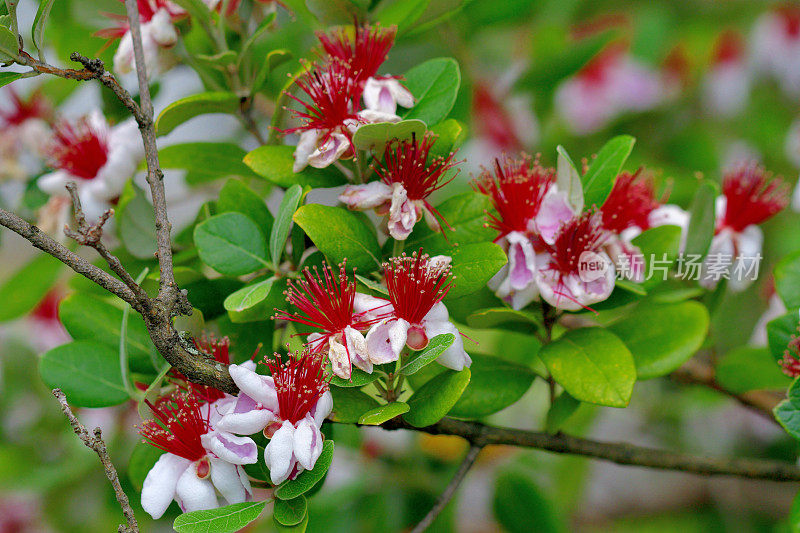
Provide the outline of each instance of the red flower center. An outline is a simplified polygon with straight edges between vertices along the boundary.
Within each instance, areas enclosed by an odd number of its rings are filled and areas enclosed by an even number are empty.
[[[784,209],[789,203],[789,187],[779,179],[772,179],[763,168],[754,163],[741,165],[724,176],[723,185],[723,193],[726,199],[726,204],[724,217],[718,229],[729,228],[737,232],[741,232],[749,225],[762,223]]]
[[[562,276],[578,274],[581,254],[588,252],[598,253],[607,239],[607,235],[602,225],[602,218],[599,212],[585,212],[562,226],[555,238],[555,242],[551,245],[547,245],[547,251],[551,254],[550,268],[556,271]]]
[[[54,139],[52,147],[52,166],[68,172],[74,176],[89,180],[95,178],[100,169],[106,164],[108,156],[108,147],[105,132],[98,131],[92,127],[87,119],[83,118],[73,124],[62,122],[54,128]]]
[[[424,200],[431,194],[444,186],[454,179],[455,175],[442,180],[446,173],[459,163],[453,161],[454,153],[450,153],[447,157],[436,156],[428,163],[430,150],[436,138],[431,135],[425,135],[420,142],[413,134],[411,140],[395,141],[387,145],[384,152],[384,162],[377,161],[375,171],[388,186],[397,183],[402,184],[410,200]]]
[[[0,109],[0,118],[6,126],[18,126],[31,119],[45,119],[49,113],[49,107],[39,91],[33,92],[27,100],[22,100],[16,92],[12,88],[8,88],[7,91],[11,105],[10,109]]]
[[[281,418],[295,424],[306,416],[315,406],[320,397],[329,389],[323,378],[323,360],[321,355],[307,352],[289,354],[284,362],[280,354],[276,353],[273,359],[265,359],[275,383]]]
[[[412,325],[420,324],[434,305],[442,301],[452,284],[448,279],[451,269],[446,265],[430,265],[428,256],[421,249],[410,256],[404,254],[400,257],[395,257],[383,265],[385,279],[390,300],[394,308],[394,315],[407,321]]]
[[[516,134],[511,116],[501,103],[491,92],[487,86],[480,84],[475,87],[473,94],[472,112],[476,123],[482,134],[490,139],[498,147],[509,150],[518,150],[522,148],[522,143]]]
[[[800,376],[800,337],[793,335],[790,341],[782,359],[779,363],[785,374],[793,378]]]
[[[157,448],[192,461],[197,461],[206,456],[206,451],[201,442],[201,436],[209,432],[209,417],[210,410],[204,415],[201,408],[202,404],[200,400],[193,395],[177,393],[169,397],[163,398],[153,404],[148,400],[144,400],[152,411],[155,418],[143,422],[139,429],[139,433],[143,436],[146,441]]]
[[[729,30],[719,34],[714,47],[713,58],[713,64],[732,63],[741,61],[744,56],[744,44],[741,36],[737,31]]]
[[[169,373],[171,380],[176,383],[177,387],[182,391],[193,394],[196,399],[202,403],[212,403],[225,397],[225,393],[213,387],[194,383],[189,381],[185,375],[173,367]],[[204,332],[201,338],[192,339],[196,348],[203,353],[213,356],[216,361],[226,365],[231,363],[229,351],[230,343],[228,336],[218,339],[212,335]]]
[[[324,50],[331,58],[349,66],[355,79],[359,84],[363,84],[368,78],[374,76],[386,58],[393,44],[397,27],[383,28],[378,25],[356,25],[354,38],[346,27],[328,34],[318,33],[317,35]]]
[[[603,227],[618,234],[629,227],[637,226],[643,230],[649,228],[649,214],[660,205],[655,199],[654,185],[650,179],[643,178],[640,169],[634,173],[622,172],[617,178],[611,192],[601,208]]]
[[[800,9],[793,5],[786,5],[779,8],[777,11],[783,23],[783,28],[786,35],[792,39],[800,38]]]
[[[515,231],[527,233],[529,222],[537,215],[544,197],[555,178],[555,169],[541,167],[536,160],[532,167],[528,157],[516,161],[505,157],[501,160],[495,158],[494,173],[486,170],[472,184],[476,190],[489,197],[497,214],[488,213],[488,226],[496,229],[501,237]]]

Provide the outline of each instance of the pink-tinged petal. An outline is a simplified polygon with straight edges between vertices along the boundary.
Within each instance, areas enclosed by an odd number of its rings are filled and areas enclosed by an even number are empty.
[[[428,267],[432,269],[438,269],[446,267],[452,265],[452,257],[445,255],[436,255],[428,259]]]
[[[272,376],[265,376],[257,374],[255,371],[241,365],[231,364],[228,368],[232,378],[238,387],[247,395],[261,404],[261,406],[274,412],[278,412],[278,403],[277,394]]]
[[[352,363],[354,365],[368,373],[372,373],[373,365],[369,358],[369,353],[367,347],[366,340],[363,334],[350,326],[347,326],[344,330],[344,341]]]
[[[621,277],[637,283],[644,282],[644,271],[645,267],[643,254],[639,248],[627,241],[620,238],[615,235],[611,235],[604,247],[605,251],[611,259]]]
[[[418,209],[414,201],[409,200],[405,189],[399,182],[393,185],[391,206],[389,212],[388,227],[390,235],[397,240],[406,240],[411,233],[418,219]]]
[[[234,409],[225,414],[215,427],[221,430],[244,435],[250,435],[258,432],[262,430],[271,422],[276,419],[273,412],[266,409],[260,408],[258,403],[253,399],[241,391],[233,408]]]
[[[555,186],[551,186],[549,190],[544,197],[539,211],[535,219],[534,223],[536,230],[547,244],[554,244],[556,235],[563,224],[575,217],[575,213],[569,203],[566,193],[558,191]]]
[[[150,470],[144,481],[141,496],[141,506],[154,520],[161,517],[174,499],[178,481],[183,473],[190,467],[191,461],[170,453],[164,453]]]
[[[364,124],[391,123],[395,123],[400,121],[401,117],[393,113],[376,110],[366,109],[358,112],[358,116],[364,121],[355,128],[356,130]]]
[[[323,422],[332,411],[333,403],[332,394],[327,390],[318,400],[311,412],[317,426],[321,426]]]
[[[791,205],[793,210],[800,213],[800,180],[794,190]]]
[[[329,347],[328,354],[328,358],[331,363],[332,372],[337,376],[345,380],[349,380],[352,372],[351,357],[345,346],[336,339],[336,336],[331,336],[328,341]]]
[[[426,333],[430,339],[434,336],[449,333],[453,334],[455,338],[453,344],[437,357],[436,361],[440,364],[448,368],[458,371],[470,366],[472,361],[469,355],[465,352],[462,338],[458,330],[448,319],[444,321],[426,321],[424,325]]]
[[[393,312],[393,308],[391,304],[388,300],[361,293],[356,293],[354,299],[353,314],[362,316],[365,320],[375,320],[389,315]]]
[[[257,446],[253,440],[249,437],[237,436],[227,432],[215,430],[201,436],[201,442],[204,448],[218,457],[224,460],[237,465],[246,464],[252,464],[257,462],[258,456]]]
[[[288,421],[284,421],[280,428],[276,431],[269,443],[267,445],[264,453],[265,463],[270,472],[270,476],[272,483],[276,485],[281,483],[288,478],[296,462],[293,451],[294,449],[294,426]]]
[[[356,185],[348,185],[339,197],[339,201],[346,205],[349,209],[358,210],[372,209],[390,201],[392,197],[392,189],[387,185],[381,181],[374,181],[366,184]]]
[[[219,491],[229,504],[246,502],[247,492],[241,481],[238,469],[239,467],[226,461],[212,457],[210,458],[211,470],[211,480],[216,489]]]
[[[526,236],[518,232],[512,232],[507,235],[508,244],[509,274],[508,278],[512,290],[521,290],[533,283],[536,271],[536,254],[530,241]]]
[[[306,417],[298,422],[293,437],[293,444],[294,454],[299,464],[307,470],[313,469],[315,463],[321,453],[322,449],[323,437],[313,418],[308,413]]]
[[[317,144],[323,133],[315,129],[301,133],[294,154],[293,172],[297,173],[302,171],[308,164],[309,156],[316,150]]]
[[[308,164],[315,168],[325,168],[332,164],[348,151],[351,146],[349,139],[344,135],[340,133],[332,133],[326,142],[319,145],[308,157]]]
[[[364,86],[363,97],[364,103],[367,109],[379,111],[392,114],[396,113],[397,104],[390,88],[386,82],[387,80],[370,77],[366,82]]]
[[[397,360],[406,343],[408,330],[411,326],[405,319],[384,319],[372,327],[367,334],[366,339],[370,360],[375,364],[382,364],[395,361]]]
[[[200,479],[197,474],[195,465],[193,464],[184,471],[177,483],[176,490],[176,495],[184,512],[213,509],[219,506],[218,500],[214,486],[210,479]]]

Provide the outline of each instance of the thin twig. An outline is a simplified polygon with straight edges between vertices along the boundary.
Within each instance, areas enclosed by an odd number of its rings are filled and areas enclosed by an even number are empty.
[[[126,519],[127,525],[121,524],[118,529],[119,533],[138,533],[139,529],[135,515],[128,498],[121,486],[117,472],[109,456],[106,445],[102,438],[102,433],[99,427],[95,428],[92,437],[85,426],[81,424],[71,410],[64,394],[60,389],[56,388],[51,391],[61,405],[61,409],[68,420],[73,431],[87,447],[96,453],[104,467],[105,473],[112,486],[119,504]]]
[[[448,504],[468,472],[476,460],[482,447],[477,445],[472,445],[469,449],[464,459],[453,477],[432,508],[428,513],[414,528],[410,533],[421,533],[427,530],[436,518]]]

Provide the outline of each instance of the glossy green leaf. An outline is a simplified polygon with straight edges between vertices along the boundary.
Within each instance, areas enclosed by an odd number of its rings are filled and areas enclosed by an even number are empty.
[[[682,231],[680,227],[672,225],[665,225],[648,229],[633,239],[632,243],[640,249],[645,262],[645,272],[649,273],[652,267],[652,278],[646,280],[642,285],[645,289],[662,283],[667,275],[663,273],[665,269],[669,270],[677,258],[681,239]],[[651,267],[650,261],[654,261]]]
[[[301,207],[295,212],[293,219],[305,232],[312,241],[326,257],[331,265],[336,265],[347,259],[347,268],[355,268],[360,272],[370,272],[376,269],[380,264],[381,251],[375,235],[367,225],[363,219],[345,209],[314,204],[309,204]]]
[[[203,510],[184,513],[176,518],[173,524],[174,530],[179,533],[232,533],[240,530],[257,519],[266,505],[266,501],[238,503],[208,510]]]
[[[330,379],[330,383],[335,386],[348,388],[353,387],[360,388],[376,380],[381,376],[377,373],[368,373],[354,366],[351,368],[351,374],[350,379],[344,379],[333,374]]]
[[[753,390],[783,390],[791,384],[791,379],[783,373],[781,368],[774,359],[767,348],[761,347],[740,346],[725,354],[717,364],[715,378],[725,388],[735,393],[743,393]]]
[[[636,369],[632,354],[622,341],[612,333],[601,328],[593,327],[571,330],[550,344],[543,346],[539,352],[539,356],[555,380],[572,396],[581,401],[615,407],[625,407],[629,403],[636,377]]]
[[[63,268],[63,264],[48,254],[39,254],[2,283],[0,287],[0,314],[0,322],[4,322],[18,318],[32,311],[42,300],[54,285]]]
[[[232,92],[207,92],[186,97],[170,104],[159,115],[155,124],[157,135],[162,136],[168,134],[180,125],[197,116],[211,113],[236,114],[240,109],[240,98]]]
[[[447,225],[443,225],[444,233],[432,230],[425,224],[417,224],[406,242],[406,250],[416,250],[422,247],[426,253],[433,255],[443,254],[450,255],[455,244],[459,246],[484,242],[492,242],[497,235],[496,231],[485,226],[486,213],[491,207],[490,201],[486,196],[471,191],[449,198],[436,207],[443,218],[447,221]]]
[[[555,399],[547,413],[545,426],[548,433],[554,433],[558,432],[565,422],[577,411],[581,404],[581,402],[572,397],[570,394],[564,391]]]
[[[347,183],[346,178],[334,167],[319,169],[308,167],[298,173],[293,172],[295,146],[278,146],[266,145],[258,148],[246,154],[243,163],[258,175],[279,186],[287,188],[297,183],[303,187],[320,188],[335,187]]]
[[[19,56],[19,43],[16,36],[15,36],[10,29],[4,26],[0,26],[0,62],[5,62],[13,60]]]
[[[255,322],[265,320],[272,316],[276,307],[282,306],[285,301],[283,293],[287,286],[285,278],[270,277],[264,280],[254,282],[232,293],[224,300],[223,305],[233,323]]]
[[[800,379],[796,378],[788,390],[786,399],[781,402],[775,407],[773,411],[777,420],[786,431],[796,439],[800,439]]]
[[[800,307],[800,250],[785,257],[776,265],[774,270],[775,286],[776,291],[783,301],[787,308]]]
[[[600,207],[608,196],[612,189],[616,179],[633,148],[635,140],[632,136],[622,135],[613,138],[602,147],[586,172],[582,177],[584,201],[586,206],[590,207],[594,205]]]
[[[298,524],[293,526],[286,526],[280,523],[273,517],[273,525],[275,529],[278,533],[305,533],[308,525],[310,513],[309,515],[308,511],[302,521]]]
[[[263,233],[259,227],[248,217],[239,213],[224,213],[212,217],[197,225],[194,231],[194,242],[197,247],[200,258],[204,263],[220,273],[235,276],[247,274],[268,266],[266,258],[266,241]]]
[[[420,120],[404,120],[395,123],[389,122],[382,122],[364,125],[358,128],[353,136],[353,142],[356,148],[360,150],[373,150],[378,153],[382,153],[385,146],[393,140],[410,140],[413,138],[422,139],[426,131],[426,124]]]
[[[448,293],[447,298],[457,298],[474,292],[483,287],[507,262],[506,254],[500,246],[490,242],[461,245],[454,248],[450,255],[452,259],[452,274],[454,278],[453,285]]]
[[[246,152],[236,144],[228,143],[198,142],[169,145],[159,150],[159,158],[162,169],[180,169],[188,171],[187,180],[190,184],[198,184],[229,176],[255,177],[254,173],[243,162]]]
[[[539,313],[521,310],[516,310],[506,307],[497,307],[477,310],[470,314],[466,319],[467,325],[473,328],[480,329],[499,329],[532,334],[540,327],[541,317]]]
[[[0,72],[0,88],[19,79],[22,77],[21,73],[9,72]]]
[[[418,65],[406,72],[404,84],[415,97],[415,105],[402,118],[407,119],[416,119],[421,120],[430,127],[435,125],[445,119],[455,103],[461,80],[460,70],[457,61],[451,58],[435,58]]]
[[[690,218],[686,234],[686,244],[684,250],[686,256],[698,255],[704,257],[707,253],[713,237],[716,223],[715,204],[716,198],[719,192],[719,188],[717,184],[706,180],[701,183],[696,193],[689,210]]]
[[[123,384],[118,353],[105,345],[88,341],[75,341],[52,349],[45,353],[39,361],[39,372],[44,383],[50,388],[61,388],[71,405],[82,407],[104,407],[124,403],[129,397]]]
[[[540,533],[564,533],[567,529],[559,517],[554,506],[529,476],[522,471],[505,470],[498,477],[495,487],[493,502],[494,515],[505,531],[512,533],[527,533],[532,531],[531,524],[535,524],[535,532]]]
[[[165,452],[145,442],[138,442],[134,448],[128,464],[128,476],[137,491],[141,491],[146,476],[158,460]]]
[[[333,410],[330,418],[336,422],[345,423],[357,423],[361,416],[365,413],[379,406],[377,401],[357,388],[345,388],[334,386],[330,388],[333,399]]]
[[[334,442],[328,439],[323,442],[323,449],[312,470],[306,470],[301,473],[293,480],[288,480],[284,482],[276,488],[274,493],[277,498],[284,500],[290,500],[296,498],[310,490],[325,477],[333,459],[334,449]]]
[[[709,314],[702,304],[692,301],[671,304],[642,304],[621,320],[609,326],[609,330],[618,336],[625,344],[633,355],[637,371],[638,379],[648,379],[665,375],[675,370],[692,357],[705,341],[709,325]]]
[[[781,360],[793,335],[800,335],[800,322],[798,318],[798,310],[794,309],[779,317],[768,322],[767,329],[768,346],[775,361]]]
[[[305,0],[306,7],[317,19],[325,25],[344,24],[348,24],[353,22],[353,20],[364,20],[366,16],[366,11],[369,3],[362,0]]]
[[[382,25],[387,26],[395,25],[398,29],[398,33],[402,34],[413,25],[413,24],[424,12],[432,0],[401,0],[392,2],[381,2],[379,8],[375,14],[378,20]]]
[[[269,244],[272,263],[277,267],[280,263],[292,225],[292,218],[297,209],[302,197],[302,187],[296,183],[286,191],[279,207],[276,222],[272,229]]]
[[[217,213],[234,212],[238,212],[247,216],[253,220],[265,234],[269,234],[273,227],[273,218],[264,201],[258,194],[240,180],[230,179],[223,187],[220,191],[217,203]]]
[[[409,405],[403,402],[393,402],[377,407],[363,414],[359,419],[358,423],[364,425],[379,425],[385,422],[403,414],[409,412]]]
[[[239,56],[234,50],[227,50],[213,55],[197,54],[195,57],[199,62],[207,66],[223,69],[229,66],[236,64]],[[222,92],[223,93],[210,93],[213,94],[221,94],[219,95],[231,94]],[[227,111],[219,111],[222,113],[227,113]],[[237,111],[235,110],[229,114],[235,113]],[[204,114],[202,111],[198,114]]]
[[[145,196],[145,192],[130,180],[125,186],[116,209],[117,231],[121,241],[127,250],[137,259],[152,259],[157,249],[155,222],[155,214],[153,206]]]
[[[415,357],[411,359],[400,368],[399,373],[407,376],[414,374],[437,359],[439,355],[452,345],[455,339],[455,335],[447,333],[439,335],[430,340],[428,346],[418,353]]]
[[[269,77],[270,73],[285,62],[290,60],[293,56],[289,50],[283,49],[278,49],[269,51],[264,57],[260,67],[253,83],[252,93],[257,93],[264,89]]]
[[[467,137],[467,129],[465,124],[454,119],[446,119],[429,129],[437,137],[429,153],[429,157],[446,157],[451,153],[457,150]]]
[[[307,512],[307,502],[305,496],[301,495],[296,498],[288,500],[276,499],[273,512],[273,518],[280,524],[286,526],[295,526],[299,524],[305,519]]]
[[[470,368],[471,374],[470,382],[453,408],[448,412],[449,416],[460,418],[480,418],[502,410],[518,401],[528,390],[532,384],[535,377],[534,372],[528,368],[495,357],[473,354]]]
[[[416,427],[425,427],[436,423],[448,413],[458,401],[469,383],[471,374],[469,368],[465,369],[459,372],[448,370],[439,374],[421,386],[407,401],[410,411],[402,416],[408,423]]]

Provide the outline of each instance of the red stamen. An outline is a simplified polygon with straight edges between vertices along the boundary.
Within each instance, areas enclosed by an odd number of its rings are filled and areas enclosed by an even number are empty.
[[[209,421],[210,410],[203,414],[200,401],[192,395],[178,393],[162,399],[154,405],[148,400],[144,400],[152,411],[155,418],[143,422],[139,429],[139,433],[143,436],[146,441],[157,448],[192,461],[196,461],[205,457],[207,452],[202,445],[200,437],[210,430]]]
[[[795,5],[787,4],[780,7],[776,10],[783,23],[783,29],[786,35],[792,39],[800,38],[800,9]]]
[[[779,178],[774,179],[761,167],[754,163],[747,163],[742,165],[726,174],[723,181],[723,193],[726,199],[725,215],[718,229],[729,228],[737,232],[743,231],[747,226],[764,222],[785,208],[789,202],[789,187]]]
[[[369,77],[375,76],[379,68],[386,58],[393,44],[397,29],[393,26],[388,28],[383,28],[378,25],[362,25],[356,24],[354,39],[347,28],[342,28],[329,34],[317,33],[322,47],[331,59],[338,61],[349,66],[353,77],[359,84],[363,84]]]
[[[395,257],[383,265],[385,280],[389,297],[394,309],[394,315],[407,321],[413,325],[419,325],[434,305],[442,301],[452,284],[448,278],[452,268],[446,265],[434,266],[429,264],[429,255],[423,254],[421,249],[410,256],[404,254],[400,257]]]
[[[790,341],[782,359],[779,363],[782,368],[784,373],[790,377],[794,378],[800,376],[800,337],[793,335]]]
[[[501,103],[491,92],[487,86],[480,84],[475,87],[473,94],[472,113],[475,118],[475,122],[482,134],[490,139],[494,144],[502,149],[515,151],[522,149],[522,143],[516,134],[510,113],[503,107]]]
[[[197,349],[206,354],[213,356],[216,361],[226,365],[230,364],[230,340],[226,335],[219,340],[212,334],[204,332],[200,338],[194,338],[193,341]]]
[[[440,181],[448,171],[460,162],[453,161],[454,153],[450,153],[447,157],[436,156],[428,165],[429,152],[436,138],[431,135],[425,135],[420,142],[413,134],[412,139],[392,142],[387,145],[384,152],[384,162],[377,161],[375,171],[388,186],[397,183],[402,184],[407,193],[408,200],[424,200],[435,191],[443,187],[455,178],[455,175]]]
[[[281,418],[295,424],[306,416],[315,406],[320,397],[328,390],[328,386],[323,377],[323,360],[321,355],[305,351],[289,354],[285,363],[280,354],[275,353],[273,359],[265,359],[275,383]]]
[[[643,230],[649,229],[649,214],[660,205],[655,198],[654,186],[651,180],[642,176],[641,168],[634,173],[623,172],[618,176],[611,192],[601,208],[603,226],[617,234],[630,227],[637,226]]]
[[[602,224],[602,215],[597,212],[586,212],[562,226],[557,235],[553,244],[546,246],[551,257],[549,268],[558,272],[562,276],[579,274],[580,255],[585,252],[599,253],[608,236]]]
[[[0,118],[4,126],[18,126],[30,119],[42,119],[46,120],[50,113],[50,107],[39,90],[32,93],[26,100],[22,100],[14,89],[8,87],[7,92],[12,105],[10,109],[0,109]]]
[[[56,125],[54,129],[54,138],[52,148],[52,166],[68,172],[74,176],[89,180],[95,178],[99,170],[106,164],[108,155],[108,146],[105,132],[94,129],[85,117],[73,124],[64,121]]]
[[[728,30],[721,33],[717,38],[714,46],[714,50],[712,56],[712,61],[714,64],[735,63],[743,60],[745,47],[742,36],[737,32],[733,30]]]
[[[526,156],[519,160],[506,157],[495,159],[494,174],[486,169],[473,183],[473,189],[489,197],[497,214],[488,213],[488,226],[497,230],[501,238],[513,231],[527,233],[529,224],[538,213],[544,196],[555,179],[555,170],[551,168],[543,168],[536,160],[531,167],[530,158]]]

